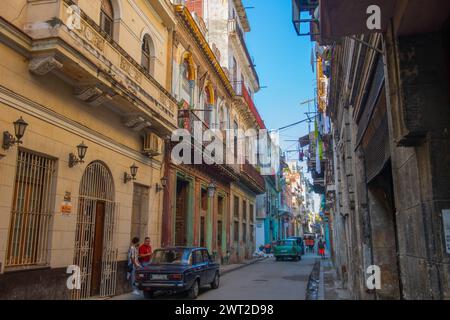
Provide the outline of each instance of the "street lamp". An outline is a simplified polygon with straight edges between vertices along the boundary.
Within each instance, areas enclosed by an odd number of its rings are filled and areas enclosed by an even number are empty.
[[[84,141],[82,141],[82,143],[77,146],[77,151],[78,157],[74,155],[76,154],[70,153],[69,156],[69,167],[71,168],[77,164],[80,163],[84,163],[84,160],[83,160],[86,154],[88,148],[84,143]]]
[[[207,190],[208,192],[208,197],[210,198],[214,198],[214,194],[215,194],[216,187],[213,180],[212,180],[208,186]]]
[[[22,143],[21,139],[24,135],[26,129],[28,125],[29,124],[25,122],[21,116],[19,119],[14,122],[13,123],[14,127],[15,139],[12,134],[7,131],[6,130],[3,134],[3,149],[7,150],[12,146],[16,144],[18,145]]]
[[[134,162],[132,166],[130,166],[130,171],[131,175],[126,172],[124,172],[124,183],[128,183],[127,182],[132,180],[136,180],[136,176],[138,168]]]

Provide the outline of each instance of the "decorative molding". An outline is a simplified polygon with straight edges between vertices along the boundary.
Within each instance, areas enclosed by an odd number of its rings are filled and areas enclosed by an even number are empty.
[[[90,105],[94,107],[99,106],[104,103],[112,100],[112,96],[105,92],[104,92],[100,89],[94,85],[95,86],[91,86],[79,87],[75,90],[75,97],[81,100],[86,102]]]
[[[28,67],[31,72],[38,75],[44,75],[48,73],[55,68],[60,69],[63,67],[62,63],[61,63],[54,58],[54,56],[38,56],[40,57],[35,57],[30,60]]]
[[[123,123],[126,127],[130,128],[134,131],[138,132],[148,128],[152,126],[151,122],[147,120],[142,116],[138,114],[129,114],[129,115],[125,117],[124,116]]]
[[[80,87],[76,89],[75,90],[75,97],[83,101],[86,101],[92,98],[92,97],[100,95],[102,92],[100,89],[94,86],[89,86],[87,87]]]
[[[102,37],[92,28],[83,20],[81,20],[81,27],[79,31],[78,32],[82,37],[90,43],[96,48],[102,52],[104,51],[105,43],[105,39]]]
[[[122,70],[123,70],[127,73],[130,78],[134,80],[139,84],[141,84],[142,80],[142,76],[139,70],[138,70],[133,66],[129,63],[125,57],[121,56],[120,66]]]
[[[71,133],[79,136],[87,141],[91,141],[105,148],[118,153],[133,160],[138,161],[147,165],[151,165],[155,169],[159,169],[161,165],[161,162],[154,159],[149,159],[141,154],[140,152],[132,149],[125,145],[121,144],[102,134],[82,125],[79,123],[27,98],[9,90],[9,89],[1,85],[0,86],[0,102],[19,111],[30,115],[49,124]]]
[[[91,101],[89,103],[90,106],[96,107],[101,105],[104,103],[112,100],[112,96],[106,93],[104,93],[96,97]]]

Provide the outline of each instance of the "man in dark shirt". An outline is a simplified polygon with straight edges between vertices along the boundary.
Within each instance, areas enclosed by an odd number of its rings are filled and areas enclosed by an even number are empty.
[[[150,238],[148,237],[146,237],[144,242],[139,248],[139,260],[142,266],[146,266],[149,264],[152,253],[152,248],[150,244]]]

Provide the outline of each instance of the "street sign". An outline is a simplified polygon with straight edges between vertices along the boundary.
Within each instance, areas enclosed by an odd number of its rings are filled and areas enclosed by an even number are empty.
[[[450,254],[450,209],[446,209],[442,210],[442,215],[444,231],[445,240],[446,246],[446,250],[447,254]]]

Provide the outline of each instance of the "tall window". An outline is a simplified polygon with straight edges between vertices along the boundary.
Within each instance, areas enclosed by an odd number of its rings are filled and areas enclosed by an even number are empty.
[[[235,196],[234,197],[234,230],[233,228],[234,241],[237,242],[239,241],[239,197]]]
[[[148,34],[146,34],[143,39],[142,48],[142,53],[141,64],[144,69],[151,75],[153,76],[154,74],[154,58],[155,60],[154,54],[155,50],[154,49],[154,44],[151,38]]]
[[[219,109],[218,121],[218,129],[222,130],[226,129],[225,122],[225,117],[224,108],[222,105]]]
[[[113,9],[110,0],[101,0],[100,24],[100,28],[111,37],[113,36],[113,16],[114,18]]]
[[[205,247],[206,246],[205,237],[205,230],[206,226],[205,223],[205,218],[203,215],[200,220],[200,245],[201,247]]]
[[[239,92],[238,89],[239,88],[237,80],[237,63],[235,58],[233,56],[233,61],[232,74],[233,80],[232,80],[234,84],[234,88],[237,93]]]
[[[250,219],[249,217],[250,225],[250,233],[249,231],[250,238],[250,242],[253,242],[254,240],[254,212],[253,214],[254,209],[254,205],[252,204],[250,204],[249,207],[249,211]]]
[[[234,218],[239,218],[239,198],[236,196],[234,196]]]
[[[236,118],[234,121],[234,154],[234,158],[236,163],[238,156],[238,128],[239,130],[238,124]]]
[[[204,211],[206,211],[208,206],[208,201],[207,190],[205,189],[201,189],[201,209]]]
[[[219,249],[222,249],[222,231],[223,226],[222,221],[223,221],[224,211],[225,199],[220,194],[218,197],[218,212],[217,231],[217,245]]]
[[[192,103],[192,91],[189,79],[189,69],[190,67],[188,61],[185,59],[183,63],[181,65],[181,86],[182,90],[189,98],[189,103]]]
[[[47,263],[47,245],[49,237],[49,225],[52,215],[53,192],[52,187],[54,183],[55,171],[55,160],[25,151],[19,150],[18,155],[10,225],[6,261],[5,266],[12,266],[42,265]]]
[[[207,125],[210,129],[211,127],[213,107],[210,103],[211,98],[209,93],[208,88],[205,88],[203,97],[204,109],[204,121]]]

